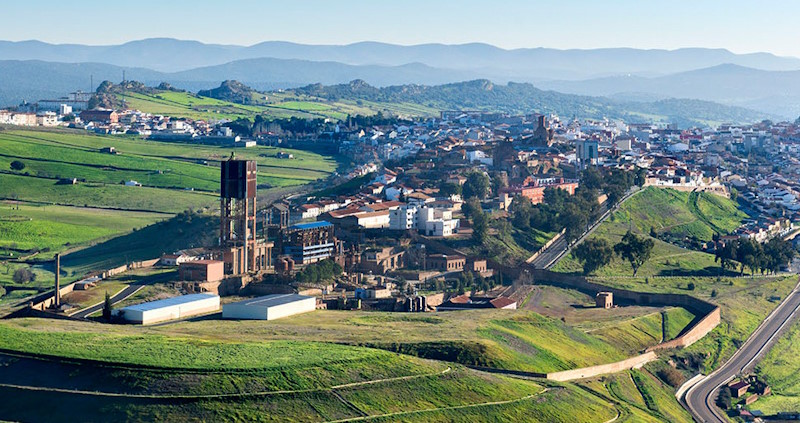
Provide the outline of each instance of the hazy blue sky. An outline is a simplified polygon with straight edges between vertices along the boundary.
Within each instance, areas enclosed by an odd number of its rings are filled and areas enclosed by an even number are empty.
[[[0,8],[0,39],[13,40],[37,39],[57,43],[111,44],[151,37],[168,37],[226,44],[252,44],[270,39],[320,44],[340,44],[369,40],[401,44],[485,42],[506,48],[531,47],[571,48],[624,47],[648,48],[721,47],[737,52],[767,51],[782,55],[800,56],[800,31],[796,22],[800,13],[800,0],[553,0],[549,1],[401,0],[317,0],[269,1],[241,0],[209,1],[205,0],[67,1],[37,0],[33,2],[4,2]]]

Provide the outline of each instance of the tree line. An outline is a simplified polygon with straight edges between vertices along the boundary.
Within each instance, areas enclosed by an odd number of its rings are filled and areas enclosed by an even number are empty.
[[[762,244],[753,239],[747,238],[739,238],[724,242],[719,242],[715,251],[715,260],[725,270],[738,270],[742,276],[746,267],[753,274],[759,271],[762,275],[767,272],[776,273],[793,259],[796,253],[791,243],[775,236],[767,242]]]

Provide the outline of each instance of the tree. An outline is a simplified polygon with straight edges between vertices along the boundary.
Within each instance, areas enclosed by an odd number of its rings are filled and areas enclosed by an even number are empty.
[[[439,187],[439,194],[442,196],[449,197],[453,195],[462,195],[462,186],[456,183],[448,182],[443,182]]]
[[[485,199],[489,192],[490,181],[486,174],[479,172],[472,172],[467,177],[467,179],[462,188],[463,197],[468,199],[476,196],[479,200]]]
[[[19,268],[13,273],[12,280],[16,283],[20,284],[30,282],[35,280],[36,276],[29,268]]]
[[[569,243],[581,236],[588,227],[589,219],[588,211],[573,203],[568,203],[560,215],[558,220],[561,226],[566,229],[565,234],[565,238]]]
[[[102,317],[106,322],[110,322],[111,321],[112,313],[112,305],[109,293],[106,290],[105,297],[105,298],[102,311]]]
[[[719,392],[716,402],[717,405],[724,410],[728,410],[731,406],[731,395],[730,391],[727,387],[723,387]]]
[[[466,218],[471,218],[478,213],[482,213],[482,209],[480,201],[475,197],[473,197],[468,199],[463,203],[462,208],[462,212]]]
[[[633,276],[635,276],[641,266],[650,258],[654,246],[654,242],[651,238],[640,237],[634,234],[629,230],[623,237],[621,241],[614,246],[614,251],[621,257],[629,262],[633,270]]]
[[[717,247],[715,251],[715,261],[721,262],[720,263],[722,270],[733,269],[736,265],[732,262],[736,257],[737,242],[727,242],[722,245]]]
[[[532,203],[527,197],[521,196],[515,196],[511,204],[511,221],[513,226],[521,230],[526,230],[530,228],[532,212]]]
[[[740,264],[740,275],[743,275],[745,267],[749,268],[753,274],[754,274],[760,263],[763,257],[763,249],[759,243],[752,239],[741,239],[737,241],[736,254],[736,259]]]
[[[23,170],[26,166],[25,165],[22,161],[16,160],[15,160],[11,162],[10,166],[12,170],[19,171]]]
[[[489,225],[489,218],[480,208],[478,212],[473,213],[472,218],[472,223],[473,231],[472,238],[476,243],[481,244],[485,242],[488,231]]]
[[[572,251],[573,256],[583,265],[583,274],[587,275],[608,264],[613,257],[614,251],[610,244],[605,239],[595,238],[591,238],[585,240]]]

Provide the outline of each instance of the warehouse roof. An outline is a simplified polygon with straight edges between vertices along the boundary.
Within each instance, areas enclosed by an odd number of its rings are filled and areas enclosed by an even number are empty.
[[[236,305],[256,307],[271,307],[308,299],[315,297],[293,294],[273,294],[260,297],[227,304],[225,305]]]
[[[123,310],[127,310],[148,311],[166,307],[190,303],[196,301],[217,297],[218,295],[204,293],[202,294],[192,294],[180,296],[153,301],[130,306],[123,308]]]

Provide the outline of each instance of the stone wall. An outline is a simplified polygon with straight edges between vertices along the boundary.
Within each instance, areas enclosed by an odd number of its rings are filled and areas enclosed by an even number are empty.
[[[592,377],[605,374],[613,373],[625,370],[642,367],[645,364],[656,359],[657,355],[651,351],[643,354],[620,361],[612,363],[605,364],[563,371],[548,373],[546,378],[550,380],[561,381],[567,381]]]

